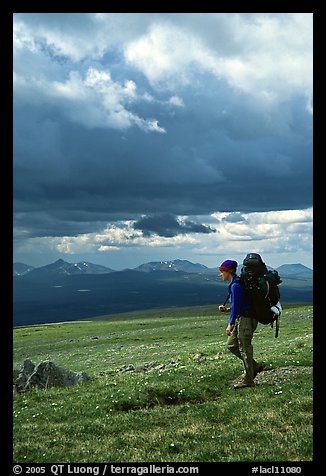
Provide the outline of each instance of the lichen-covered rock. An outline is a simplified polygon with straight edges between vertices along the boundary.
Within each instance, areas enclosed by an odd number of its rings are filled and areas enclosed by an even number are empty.
[[[207,360],[205,354],[201,353],[197,353],[199,354],[196,354],[193,358],[194,361],[199,362],[203,362]]]
[[[265,370],[258,374],[255,379],[256,384],[263,384],[276,385],[284,382],[290,379],[295,375],[306,373],[312,373],[312,367],[308,366],[297,366],[291,365],[289,366],[280,367],[272,369]]]
[[[27,359],[22,364],[20,369],[14,369],[13,376],[14,380],[13,384],[17,391],[23,391],[25,388],[27,381],[30,376],[34,371],[35,367],[35,364],[31,361]]]
[[[300,366],[288,365],[290,366],[278,367],[264,370],[257,374],[255,381],[256,385],[278,385],[291,379],[293,376],[306,373],[312,373],[313,369],[311,366]],[[233,384],[240,382],[239,378],[243,379],[244,374],[233,381]]]
[[[25,360],[20,370],[16,379],[14,377],[14,386],[18,392],[26,391],[33,387],[46,388],[58,386],[66,387],[81,383],[90,380],[90,377],[84,372],[74,372],[57,366],[54,362],[48,361],[41,362],[35,366],[30,360]]]

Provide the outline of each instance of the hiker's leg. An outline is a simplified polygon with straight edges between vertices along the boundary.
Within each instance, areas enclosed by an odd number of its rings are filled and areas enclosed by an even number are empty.
[[[239,352],[243,361],[246,375],[245,376],[245,380],[252,381],[254,377],[254,366],[253,351],[252,340],[253,334],[258,324],[258,321],[252,318],[241,316],[239,320],[238,331]]]
[[[228,338],[226,343],[228,350],[234,354],[237,357],[242,360],[242,358],[239,347],[238,336],[238,322],[236,322],[231,334]]]

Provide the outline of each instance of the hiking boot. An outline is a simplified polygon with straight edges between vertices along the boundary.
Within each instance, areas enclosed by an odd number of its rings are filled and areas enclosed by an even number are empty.
[[[264,369],[263,365],[256,362],[254,362],[253,369],[253,378],[255,378],[258,373],[263,371]]]
[[[238,389],[247,387],[251,387],[255,386],[255,382],[253,380],[249,380],[245,379],[244,380],[234,385],[234,389]]]

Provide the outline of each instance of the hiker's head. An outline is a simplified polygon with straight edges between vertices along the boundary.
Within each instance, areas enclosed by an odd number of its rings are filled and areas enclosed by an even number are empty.
[[[232,260],[226,260],[219,266],[220,276],[222,277],[223,281],[229,280],[233,279],[232,278],[236,273],[236,271],[238,264],[236,261]]]

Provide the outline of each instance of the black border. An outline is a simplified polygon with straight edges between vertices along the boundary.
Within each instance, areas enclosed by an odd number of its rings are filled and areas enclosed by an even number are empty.
[[[2,334],[3,338],[1,348],[4,364],[2,370],[6,384],[1,393],[6,389],[5,397],[0,400],[3,419],[1,427],[4,433],[0,463],[4,462],[9,471],[4,470],[4,474],[13,474],[12,452],[12,389],[11,385],[12,373],[13,334],[12,327],[13,296],[12,281],[13,233],[13,170],[12,166],[13,148],[13,135],[12,131],[13,117],[12,99],[13,95],[12,74],[13,67],[12,26],[12,17],[15,12],[35,13],[40,12],[87,13],[91,11],[105,11],[110,7],[110,12],[121,12],[120,4],[94,2],[86,8],[86,4],[79,2],[42,2],[26,1],[1,2],[1,36],[2,56],[6,65],[1,76],[3,82],[2,89],[5,106],[1,131],[3,135],[2,161],[5,171],[5,178],[1,186],[3,214],[6,218],[2,233],[2,256],[5,260],[5,272],[9,279],[3,280],[5,301],[2,306]],[[323,440],[321,411],[324,405],[321,390],[325,387],[322,377],[321,349],[323,332],[319,324],[326,319],[319,290],[321,279],[315,279],[314,286],[314,437],[314,453],[312,462],[282,462],[200,463],[151,463],[159,466],[198,466],[200,475],[215,469],[222,475],[232,471],[240,470],[240,475],[251,474],[253,466],[302,466],[302,474],[314,474],[319,464],[322,464],[322,444]],[[323,257],[319,251],[323,235],[323,204],[324,198],[319,196],[318,186],[324,175],[318,171],[318,151],[321,147],[318,130],[320,114],[319,99],[314,101],[314,162],[313,166],[314,188],[314,276],[322,277],[323,273],[317,269],[322,265]],[[322,18],[319,5],[312,3],[295,2],[291,6],[281,2],[273,2],[272,6],[247,4],[251,11],[265,12],[260,10],[282,12],[288,6],[287,12],[298,12],[313,13],[314,23],[314,87],[318,89],[320,75],[317,76],[316,68],[323,62],[320,53]],[[162,2],[155,5],[160,12],[185,12],[183,7],[174,2]],[[191,4],[191,13],[202,12],[210,13],[213,4],[207,1],[207,7],[201,1],[200,4]],[[140,11],[134,13],[152,12],[154,4],[146,6],[133,2],[127,11],[132,13],[136,5]],[[50,470],[51,464],[32,464],[31,466],[42,466],[46,468],[46,474],[53,474]],[[150,463],[127,464],[117,463],[117,466],[148,466]],[[217,5],[227,10],[224,13],[229,13],[228,4]],[[236,11],[242,12],[243,2]],[[74,467],[86,465],[73,464]],[[233,10],[238,6],[232,4]],[[86,464],[91,467],[97,464]]]

